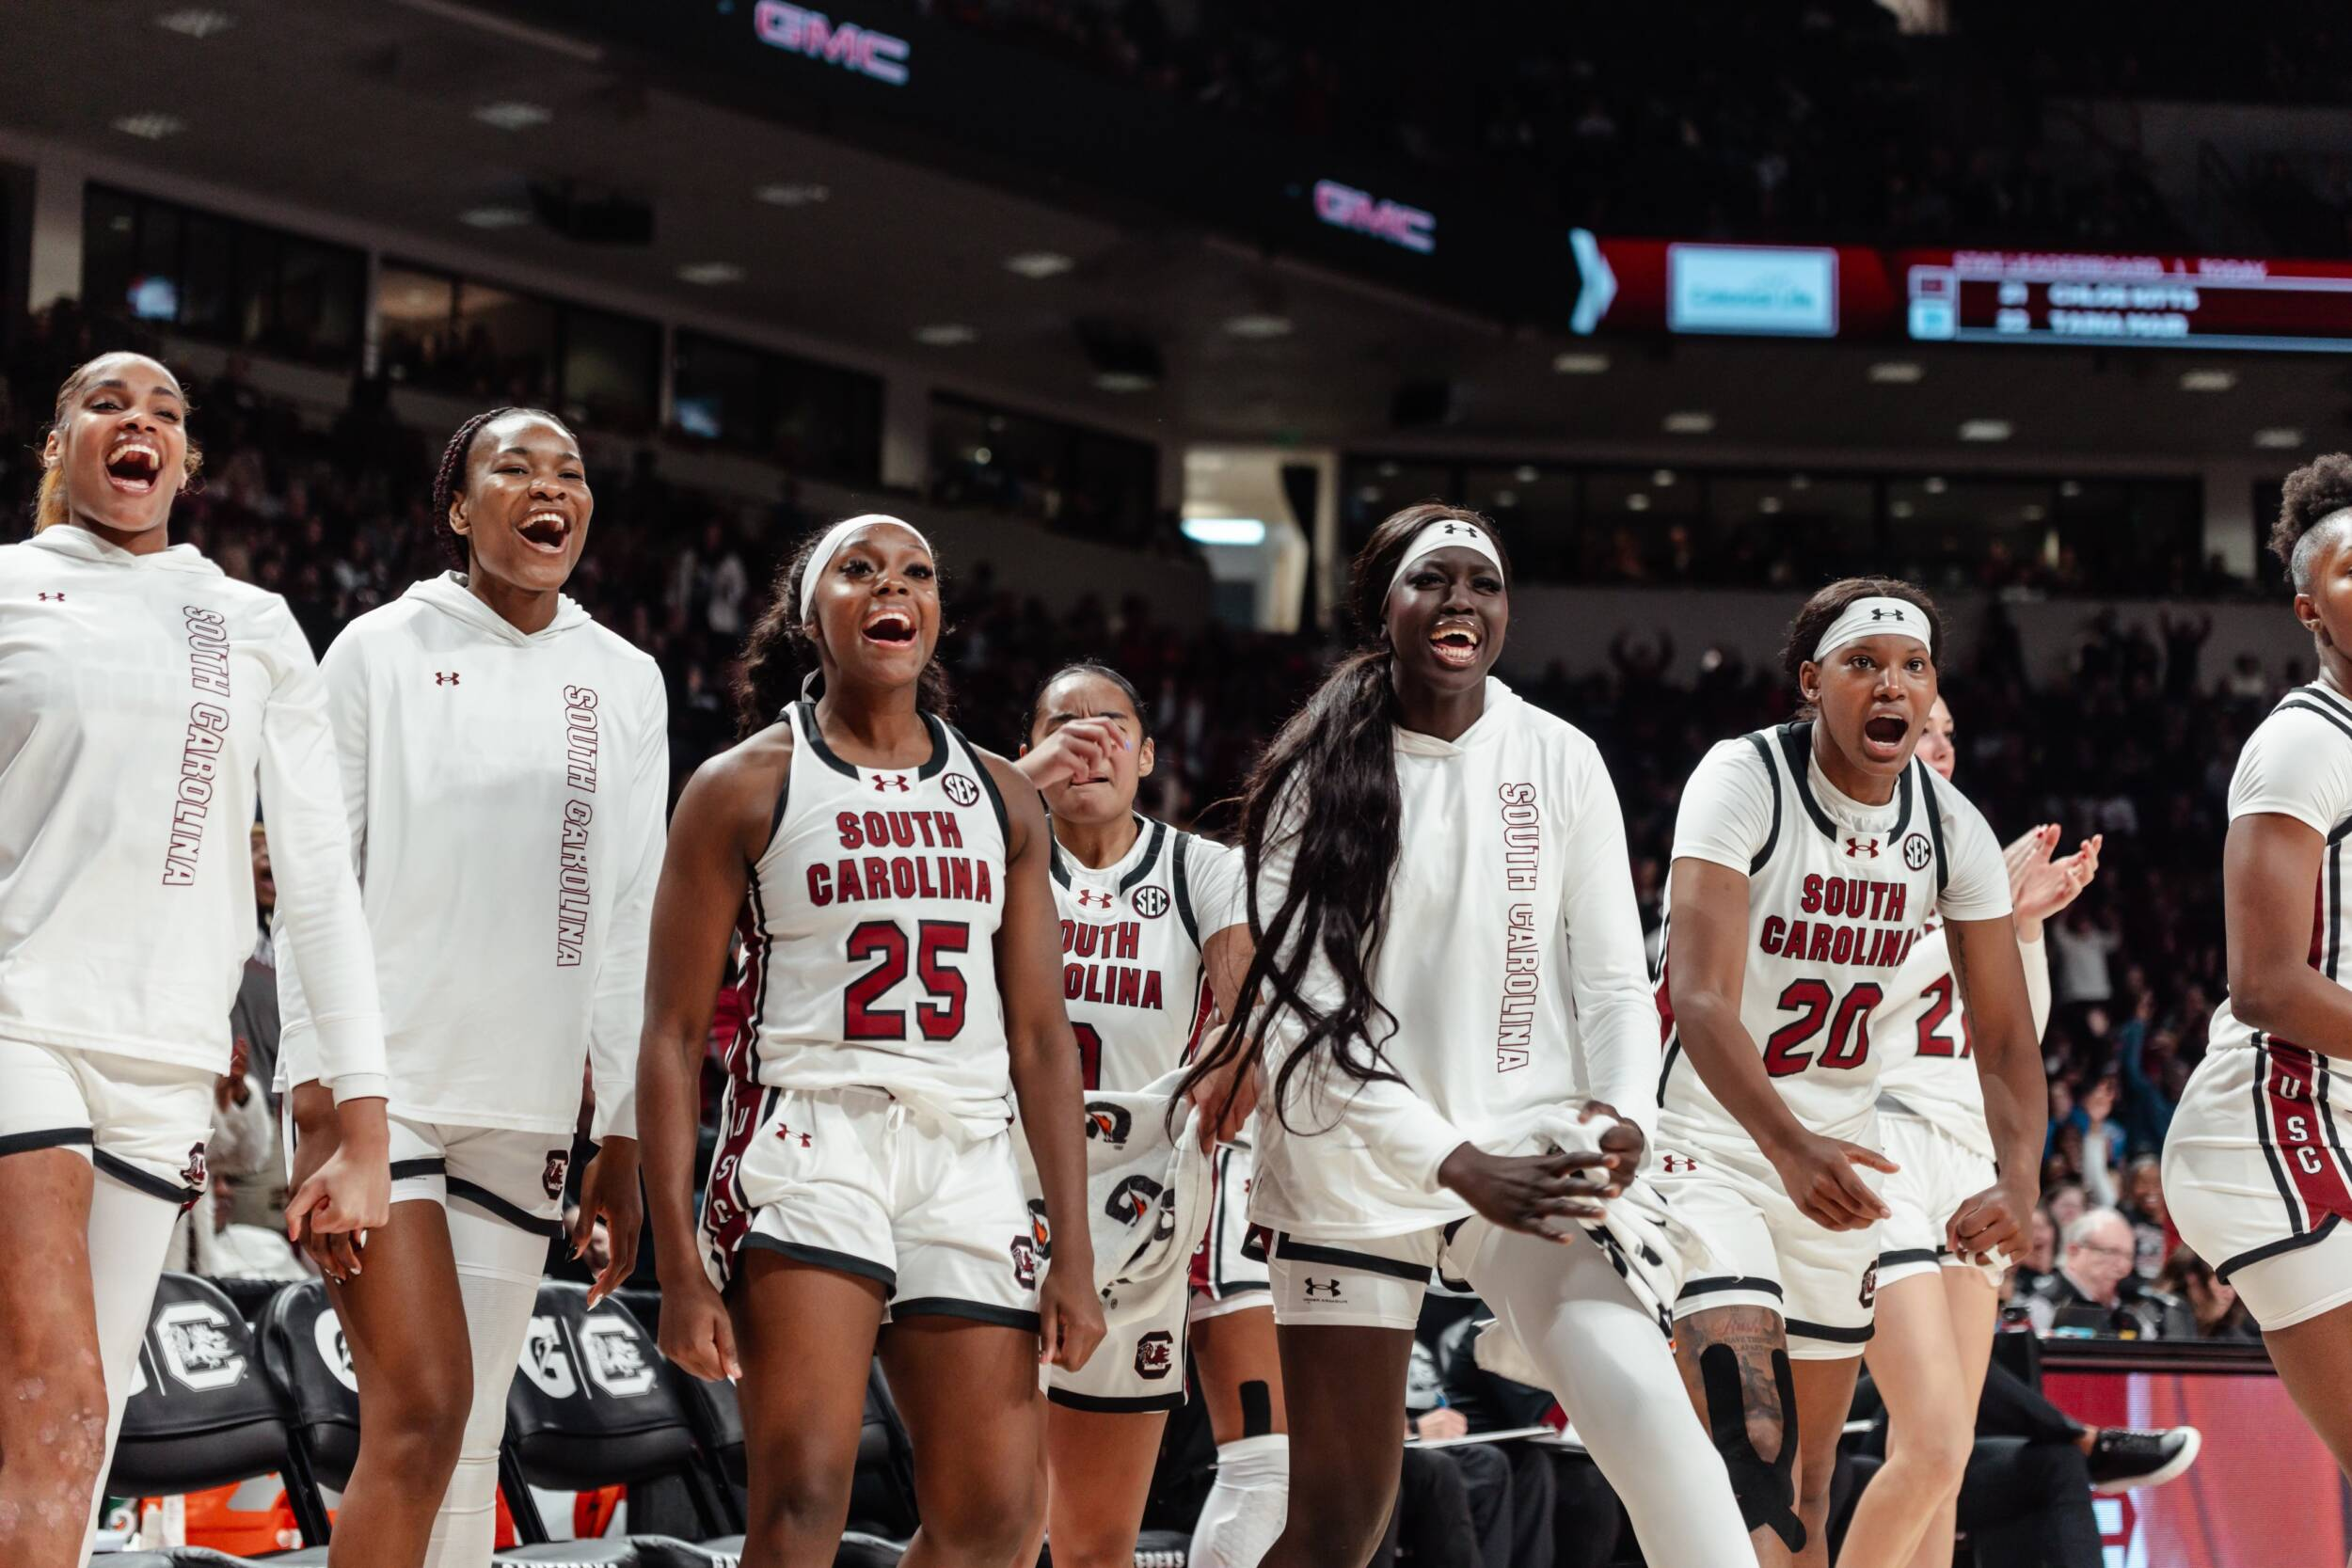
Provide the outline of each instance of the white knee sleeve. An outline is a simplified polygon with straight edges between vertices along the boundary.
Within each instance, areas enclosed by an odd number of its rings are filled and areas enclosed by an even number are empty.
[[[494,1543],[499,1454],[504,1433],[506,1398],[529,1327],[548,1252],[547,1239],[453,1203],[446,1212],[471,1351],[472,1398],[458,1461],[434,1522],[424,1568],[480,1568],[490,1560]]]
[[[1192,1568],[1255,1568],[1280,1533],[1286,1519],[1289,1478],[1287,1435],[1271,1434],[1242,1439],[1217,1447],[1217,1477],[1196,1525],[1187,1559]]]
[[[101,1173],[94,1181],[87,1234],[99,1346],[108,1403],[104,1449],[84,1546],[87,1560],[127,1401],[137,1379],[137,1359],[179,1210],[173,1203],[130,1187]]]
[[[1697,1420],[1670,1349],[1654,1317],[1641,1307],[1600,1249],[1580,1238],[1566,1246],[1500,1231],[1481,1246],[1469,1273],[1473,1285],[1528,1353],[1574,1423],[1579,1436],[1628,1511],[1645,1560],[1657,1568],[1710,1568],[1754,1560],[1753,1547],[1722,1458]]]

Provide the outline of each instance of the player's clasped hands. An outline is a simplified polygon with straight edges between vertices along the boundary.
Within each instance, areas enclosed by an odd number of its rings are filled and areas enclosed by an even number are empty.
[[[1605,1152],[1559,1152],[1520,1156],[1493,1156],[1466,1142],[1450,1154],[1438,1169],[1438,1180],[1491,1223],[1545,1239],[1565,1242],[1574,1239],[1573,1222],[1602,1218],[1602,1199],[1620,1190],[1628,1169],[1621,1169],[1622,1156]]]
[[[1955,1212],[1947,1227],[1946,1244],[1954,1255],[1980,1264],[1994,1262],[1995,1253],[2021,1256],[2025,1250],[2023,1215],[2032,1212],[2030,1196],[2023,1203],[1998,1183],[1967,1198]]]
[[[1857,1144],[1803,1132],[1784,1148],[1770,1155],[1789,1196],[1805,1215],[1827,1229],[1844,1231],[1864,1229],[1891,1213],[1854,1167],[1863,1165],[1890,1175],[1899,1168],[1881,1153]]]

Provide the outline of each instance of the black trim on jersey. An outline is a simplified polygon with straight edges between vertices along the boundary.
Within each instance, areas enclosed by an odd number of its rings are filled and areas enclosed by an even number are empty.
[[[2290,708],[2315,713],[2345,734],[2346,737],[2352,737],[2352,721],[2331,707],[2301,699],[2299,693],[2284,699],[2272,710],[2274,714]]]
[[[155,1176],[102,1148],[93,1148],[92,1159],[95,1168],[120,1182],[149,1196],[181,1206],[191,1204],[203,1196],[203,1190]]]
[[[1875,1323],[1852,1328],[1813,1323],[1808,1322],[1784,1318],[1785,1332],[1789,1337],[1840,1344],[1865,1344],[1874,1337]]]
[[[2228,1282],[2233,1273],[2246,1266],[2316,1243],[2326,1239],[2340,1222],[2341,1216],[2330,1212],[2320,1225],[2310,1231],[2280,1238],[2240,1253],[2216,1266],[2214,1271],[2217,1280]]]
[[[1082,1411],[1103,1413],[1134,1413],[1170,1412],[1183,1408],[1184,1396],[1181,1387],[1169,1393],[1137,1397],[1111,1397],[1082,1394],[1057,1387],[1049,1387],[1045,1393],[1049,1402]]]
[[[2352,1178],[2352,1159],[2347,1159],[2335,1119],[2335,1110],[2330,1101],[2333,1073],[2329,1057],[2319,1052],[2310,1052],[2314,1070],[2314,1110],[2321,1126],[2326,1129],[2328,1144],[2337,1160],[2341,1170]]]
[[[2275,1186],[2286,1211],[2291,1234],[2299,1237],[2307,1233],[2300,1199],[2280,1159],[2265,1091],[2269,1063],[2268,1037],[2260,1029],[2251,1033],[2250,1042],[2257,1054],[2257,1069],[2252,1078],[2256,1142],[2264,1154]]]
[[[1425,1284],[1432,1279],[1435,1271],[1428,1265],[1336,1247],[1296,1241],[1289,1232],[1277,1233],[1274,1250],[1275,1257],[1294,1261],[1327,1264]]]
[[[804,696],[797,705],[802,714],[801,731],[819,760],[835,771],[853,780],[861,778],[861,768],[835,754],[822,738],[815,711],[815,702]],[[929,780],[944,768],[951,755],[946,740],[947,727],[933,715],[923,712],[920,716],[932,742],[931,756],[915,769],[918,780]],[[874,768],[866,771],[894,772],[898,769]]]
[[[777,791],[771,820],[771,832],[763,849],[763,858],[767,848],[772,848],[781,832],[787,813],[789,797],[791,769],[788,762],[784,778]]]
[[[447,1165],[446,1157],[427,1157],[392,1162],[389,1169],[389,1180],[395,1181],[431,1176],[445,1176]]]
[[[1057,840],[1050,832],[1051,824],[1049,816],[1049,872],[1055,881],[1065,890],[1071,889],[1072,879]]]
[[[795,1261],[876,1281],[883,1287],[886,1298],[896,1291],[896,1272],[883,1264],[848,1253],[785,1241],[755,1231],[744,1237],[738,1249],[756,1248],[773,1252]]]
[[[990,769],[965,737],[952,726],[942,726],[962,748],[993,806],[1004,843],[1009,871],[1011,850],[1009,814],[1000,789]],[[1048,832],[1049,843],[1052,837],[1049,814]]]
[[[1834,841],[1838,835],[1835,825],[1820,803],[1811,787],[1808,768],[1810,736],[1813,726],[1813,721],[1797,721],[1779,726],[1775,732],[1797,797],[1819,830]]]
[[[932,1315],[961,1318],[1036,1333],[1042,1327],[1039,1312],[951,1297],[930,1297],[892,1304],[889,1314],[894,1322],[914,1316]]]
[[[1117,892],[1124,894],[1149,876],[1167,839],[1169,831],[1165,823],[1152,819],[1138,817],[1139,824],[1148,823],[1150,833],[1149,843],[1142,857],[1120,879]]]
[[[564,1241],[566,1233],[560,1220],[535,1214],[498,1194],[470,1180],[453,1176],[446,1178],[447,1194],[450,1198],[466,1200],[518,1229],[557,1242]]]
[[[0,1137],[0,1156],[62,1147],[87,1146],[93,1144],[93,1128],[86,1127],[61,1128],[27,1132]]]
[[[747,881],[747,899],[752,915],[753,934],[746,942],[746,962],[756,966],[746,1006],[742,1076],[756,1083],[760,1065],[759,1043],[772,957],[772,940],[766,929],[764,906],[758,871],[755,865]]]
[[[1780,773],[1773,761],[1770,748],[1761,734],[1753,733],[1744,736],[1756,750],[1765,768],[1772,793],[1772,813],[1771,825],[1765,841],[1751,861],[1749,875],[1752,879],[1769,861],[1776,846],[1781,830],[1783,810]]]
[[[1877,1265],[1881,1270],[1899,1265],[1923,1261],[1938,1261],[1945,1249],[1940,1248],[1909,1248],[1882,1252],[1878,1257]]]
[[[1201,939],[1189,891],[1187,866],[1189,847],[1196,835],[1179,831],[1174,833],[1170,863],[1171,893],[1174,905],[1189,939],[1197,950],[1201,946]]]
[[[2331,981],[2338,978],[2338,956],[2342,934],[2342,864],[2343,838],[2347,832],[2352,832],[2352,818],[2331,832],[2328,841],[2326,874],[2328,892],[2328,906],[2324,972]]]
[[[1935,799],[1933,781],[1923,777],[1920,785],[1926,796],[1926,818],[1936,867],[1936,891],[1939,900],[1945,892],[1948,879],[1948,863],[1941,817],[1940,802]],[[1925,773],[1928,765],[1915,757],[1915,765]],[[1907,786],[1910,778],[1906,772],[1905,781]],[[1900,832],[1899,823],[1897,832]]]
[[[1784,1290],[1778,1282],[1762,1276],[1708,1276],[1686,1282],[1677,1297],[1677,1303],[1689,1300],[1697,1295],[1722,1293],[1735,1291],[1751,1291],[1768,1294],[1775,1300],[1784,1299]]]

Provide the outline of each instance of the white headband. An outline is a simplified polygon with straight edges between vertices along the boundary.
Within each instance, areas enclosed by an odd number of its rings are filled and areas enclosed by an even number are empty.
[[[1850,604],[1823,634],[1812,655],[1812,661],[1819,663],[1843,645],[1869,637],[1883,635],[1904,635],[1931,647],[1931,629],[1926,616],[1919,607],[1906,600],[1888,596],[1863,597]]]
[[[801,612],[804,620],[808,617],[815,585],[845,540],[852,533],[866,527],[878,524],[895,525],[914,534],[928,552],[930,546],[921,531],[901,518],[882,514],[866,514],[850,517],[837,522],[821,537],[803,568],[799,585]]]
[[[1459,518],[1439,518],[1424,526],[1414,537],[1400,559],[1388,590],[1391,594],[1407,567],[1422,556],[1438,549],[1455,546],[1469,549],[1484,557],[1501,573],[1504,571],[1503,562],[1483,529],[1477,525]]]

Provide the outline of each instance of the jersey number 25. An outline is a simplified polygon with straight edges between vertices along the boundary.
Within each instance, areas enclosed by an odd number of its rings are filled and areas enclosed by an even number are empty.
[[[963,1025],[967,992],[965,977],[944,958],[969,951],[969,925],[963,922],[920,921],[912,944],[904,927],[895,921],[876,920],[862,923],[850,932],[845,954],[852,961],[879,959],[875,966],[850,983],[844,993],[844,1039],[850,1041],[907,1040],[907,1008],[876,1006],[907,977],[912,946],[914,969],[930,999],[917,1001],[912,1010],[922,1037],[934,1042],[954,1039]]]

